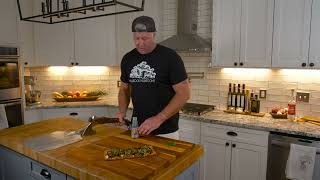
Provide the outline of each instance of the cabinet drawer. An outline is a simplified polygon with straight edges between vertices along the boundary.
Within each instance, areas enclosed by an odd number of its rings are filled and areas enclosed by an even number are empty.
[[[227,136],[227,132],[233,132],[237,129],[235,127],[220,125],[213,124],[209,123],[202,123],[201,126],[201,131],[203,136],[205,136],[217,138],[229,140],[233,139],[229,136],[228,134]]]
[[[254,130],[244,128],[240,128],[228,126],[212,124],[207,123],[203,123],[201,127],[202,129],[202,135],[210,137],[219,138],[232,141],[245,143],[254,145],[263,146],[267,146],[268,144],[268,138],[269,132]]]
[[[54,180],[65,180],[67,179],[66,175],[62,173],[52,169],[34,161],[31,161],[31,176],[32,176],[39,180],[45,180],[49,179]]]

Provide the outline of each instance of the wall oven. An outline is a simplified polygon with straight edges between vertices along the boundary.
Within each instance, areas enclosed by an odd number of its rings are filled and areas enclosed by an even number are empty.
[[[13,99],[17,99],[21,98],[20,78],[18,56],[18,50],[17,48],[7,47],[0,47],[0,101],[4,100]]]
[[[0,47],[0,104],[4,104],[8,121],[9,127],[12,127],[23,124],[22,108],[21,90],[20,73],[20,69],[18,52],[18,48],[12,47]]]

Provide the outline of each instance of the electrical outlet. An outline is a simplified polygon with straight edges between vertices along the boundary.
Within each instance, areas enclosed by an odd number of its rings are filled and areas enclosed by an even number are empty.
[[[121,81],[117,81],[117,87],[120,87],[121,85]]]
[[[296,97],[296,101],[299,102],[307,102],[308,104],[309,100],[310,94],[309,92],[297,92]]]
[[[266,99],[267,91],[266,89],[260,89],[259,92],[259,98],[262,99]]]

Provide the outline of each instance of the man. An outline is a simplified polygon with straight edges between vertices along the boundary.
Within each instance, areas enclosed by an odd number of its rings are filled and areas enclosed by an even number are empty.
[[[116,114],[120,122],[123,122],[131,96],[133,105],[133,117],[137,117],[139,126],[138,131],[140,135],[161,135],[173,138],[178,139],[178,127],[179,111],[190,97],[190,90],[184,65],[179,55],[173,50],[155,43],[155,34],[156,30],[154,20],[150,17],[144,16],[140,16],[133,21],[132,26],[132,30],[134,38],[135,48],[124,56],[121,63],[121,84],[118,97],[119,105],[119,112]]]

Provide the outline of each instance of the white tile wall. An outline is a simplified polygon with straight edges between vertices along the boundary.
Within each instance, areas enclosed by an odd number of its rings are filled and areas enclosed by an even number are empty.
[[[281,106],[285,107],[290,97],[290,89],[293,88],[297,90],[306,91],[311,93],[310,99],[310,103],[297,103],[297,110],[299,115],[307,115],[320,116],[320,78],[320,70],[280,70],[258,69],[233,69],[207,68],[212,57],[202,57],[198,55],[193,56],[189,56],[182,55],[186,68],[188,72],[205,72],[205,79],[191,79],[192,97],[190,102],[216,105],[218,109],[225,109],[226,105],[228,86],[229,83],[245,83],[247,88],[257,91],[262,88],[267,90],[267,98],[261,101],[261,111],[268,112],[274,106]],[[116,100],[118,91],[117,84],[120,74],[119,67],[109,67],[107,71],[98,76],[92,75],[77,75],[70,73],[63,75],[53,75],[48,73],[48,68],[33,68],[29,69],[31,75],[38,77],[37,83],[36,87],[44,93],[44,98],[51,98],[51,91],[70,90],[76,90],[100,88],[106,88],[109,93],[108,98]],[[198,34],[204,38],[211,38],[212,0],[198,0]],[[163,31],[162,35],[164,39],[175,34],[176,30],[177,18],[176,19],[177,0],[163,0],[164,8],[162,21],[163,27],[161,28]]]

